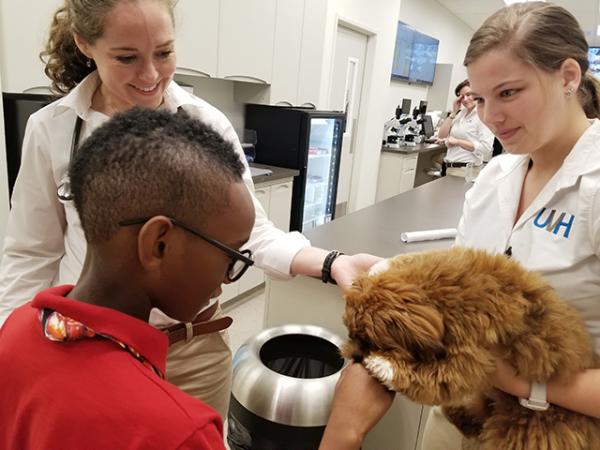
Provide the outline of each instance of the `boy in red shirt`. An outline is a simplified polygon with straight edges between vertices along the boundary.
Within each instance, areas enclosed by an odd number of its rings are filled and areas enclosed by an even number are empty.
[[[253,262],[247,253],[239,254],[239,247],[248,240],[254,221],[254,207],[242,177],[243,165],[231,145],[198,121],[181,114],[136,109],[113,118],[93,133],[80,147],[69,171],[71,188],[88,245],[83,271],[77,285],[51,288],[38,294],[32,301],[14,311],[0,331],[0,370],[3,374],[0,398],[0,448],[5,449],[193,449],[224,449],[220,416],[207,406],[164,380],[168,336],[146,323],[154,306],[181,322],[191,321],[211,298],[219,294],[221,283],[245,270]]]
[[[146,323],[153,307],[182,322],[190,322],[221,290],[221,283],[238,279],[253,262],[249,251],[238,251],[248,239],[254,223],[254,205],[241,176],[244,168],[232,145],[201,123],[185,114],[136,109],[114,117],[94,132],[79,149],[69,171],[71,189],[88,245],[83,271],[76,286],[57,286],[41,292],[30,302],[15,310],[0,329],[0,371],[3,375],[0,396],[0,449],[200,449],[224,449],[221,417],[209,407],[164,380],[168,336]],[[357,450],[364,436],[391,405],[392,396],[357,363],[345,371],[337,388],[329,424],[320,449]]]

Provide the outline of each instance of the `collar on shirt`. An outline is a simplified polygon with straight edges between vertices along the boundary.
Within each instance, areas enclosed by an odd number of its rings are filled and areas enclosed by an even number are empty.
[[[74,110],[76,114],[84,120],[87,120],[90,113],[92,98],[100,82],[98,72],[94,71],[88,75],[71,91],[65,96],[58,100],[55,110],[55,116],[67,110]],[[174,113],[181,107],[195,104],[195,97],[180,87],[172,80],[166,90],[164,96],[164,102],[165,108]]]
[[[145,322],[133,317],[112,309],[88,304],[64,297],[72,290],[73,285],[65,285],[51,288],[41,292],[33,299],[32,306],[40,310],[46,308],[53,310],[78,321],[84,324],[98,333],[110,336],[132,347],[162,373],[164,374],[166,369],[166,358],[168,346],[168,340],[166,335]]]
[[[580,176],[600,169],[600,158],[598,158],[598,147],[600,147],[600,120],[593,119],[590,126],[579,139],[571,151],[565,159],[561,168],[561,177],[557,185],[556,189],[567,188],[574,185]],[[499,159],[500,170],[496,178],[498,181],[529,162],[529,155],[503,155]]]

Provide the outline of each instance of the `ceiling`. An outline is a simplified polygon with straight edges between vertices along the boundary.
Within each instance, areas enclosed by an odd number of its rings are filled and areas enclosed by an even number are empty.
[[[436,0],[473,29],[477,29],[489,15],[504,6],[503,0]],[[592,46],[600,46],[600,37],[596,36],[597,27],[600,23],[600,0],[554,0],[553,3],[560,5],[569,11],[576,17],[585,33],[589,44]]]

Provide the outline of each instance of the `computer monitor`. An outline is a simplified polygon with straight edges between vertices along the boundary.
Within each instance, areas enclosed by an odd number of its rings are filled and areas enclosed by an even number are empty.
[[[9,195],[12,195],[12,190],[20,167],[21,159],[21,150],[27,121],[30,115],[53,101],[57,98],[49,95],[18,93],[2,93],[6,147],[6,151],[9,191]]]
[[[427,101],[421,100],[419,104],[419,114],[424,115],[426,115],[425,114],[427,110]]]
[[[411,99],[404,98],[402,101],[402,106],[401,113],[404,115],[409,115],[411,111]]]
[[[430,138],[434,133],[434,129],[431,116],[427,115],[423,115],[423,121],[422,126],[423,134],[427,137],[425,138]]]

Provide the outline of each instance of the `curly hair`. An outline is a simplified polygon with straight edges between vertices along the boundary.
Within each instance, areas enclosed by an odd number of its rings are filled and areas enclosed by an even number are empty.
[[[45,72],[52,82],[52,90],[58,94],[66,94],[90,73],[96,69],[94,61],[90,60],[78,49],[73,36],[75,32],[92,46],[103,34],[105,17],[120,1],[137,1],[135,0],[65,0],[65,4],[56,11],[53,17],[49,32],[49,36],[44,49],[40,54],[40,58],[45,65]],[[174,20],[173,10],[175,6],[176,0],[156,0],[164,2],[167,7],[172,20]]]
[[[519,3],[501,9],[488,18],[472,37],[463,64],[468,65],[489,51],[499,47],[508,48],[522,61],[548,73],[557,71],[567,58],[573,58],[579,64],[583,76],[578,91],[578,98],[587,116],[591,118],[600,117],[600,82],[591,74],[587,57],[588,45],[584,34],[574,16],[564,8],[553,4],[539,1],[535,2]]]
[[[127,112],[118,114],[94,131],[81,146],[70,166],[69,173],[74,200],[88,244],[108,240],[118,229],[120,220],[165,215],[184,220],[188,217],[201,222],[227,205],[227,195],[229,184],[242,181],[243,164],[232,143],[225,140],[208,126],[182,111],[175,114],[164,111],[134,108]]]

